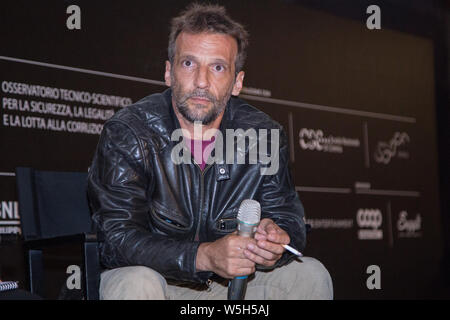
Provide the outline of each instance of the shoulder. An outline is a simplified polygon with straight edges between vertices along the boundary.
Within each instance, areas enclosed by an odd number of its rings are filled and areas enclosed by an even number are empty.
[[[168,88],[165,92],[152,94],[143,98],[135,103],[124,108],[115,113],[114,116],[105,123],[105,127],[121,127],[127,130],[132,131],[135,135],[162,146],[167,144],[172,132],[174,128],[174,122],[172,118],[171,103],[171,92]]]
[[[167,90],[162,93],[157,93],[149,95],[138,101],[128,106],[123,108],[114,114],[112,118],[107,121],[110,122],[125,122],[130,124],[134,124],[143,123],[148,124],[163,118],[170,116],[169,111],[169,106],[167,102]]]
[[[246,101],[236,97],[232,97],[229,106],[230,107],[229,114],[227,118],[227,128],[237,130],[241,129],[247,132],[247,130],[255,130],[258,137],[262,132],[266,137],[267,141],[271,142],[273,138],[279,141],[279,147],[285,147],[288,142],[286,132],[282,125],[273,119],[267,114],[246,102]]]
[[[229,124],[236,128],[241,128],[245,130],[252,128],[256,130],[261,129],[266,129],[270,130],[273,129],[283,130],[283,127],[276,121],[270,117],[270,116],[244,100],[237,97],[232,97],[230,100],[229,109],[230,107],[228,120]]]

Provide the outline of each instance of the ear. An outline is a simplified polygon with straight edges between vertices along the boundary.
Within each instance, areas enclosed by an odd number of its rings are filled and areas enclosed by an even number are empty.
[[[243,87],[243,82],[245,74],[244,71],[240,71],[236,77],[236,80],[234,86],[233,85],[232,95],[237,96],[238,96]]]
[[[171,85],[171,65],[169,61],[166,61],[165,66],[165,75],[164,73],[165,84],[170,87]]]

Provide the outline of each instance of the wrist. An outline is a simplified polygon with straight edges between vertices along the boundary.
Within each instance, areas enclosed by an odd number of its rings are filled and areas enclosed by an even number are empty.
[[[206,242],[200,244],[197,251],[196,260],[196,270],[199,271],[211,271],[210,264],[210,260],[208,252],[208,248],[210,243]]]

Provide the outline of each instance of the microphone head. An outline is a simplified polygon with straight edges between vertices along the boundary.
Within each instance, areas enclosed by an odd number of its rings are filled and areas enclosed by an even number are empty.
[[[259,202],[255,200],[250,199],[246,199],[242,201],[238,211],[237,219],[240,221],[250,225],[258,224],[260,220],[261,214],[261,207]]]

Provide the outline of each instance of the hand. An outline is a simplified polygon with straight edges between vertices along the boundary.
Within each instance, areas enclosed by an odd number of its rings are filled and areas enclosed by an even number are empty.
[[[257,264],[269,267],[273,266],[281,257],[285,250],[282,244],[290,244],[290,238],[288,234],[270,219],[266,218],[261,220],[259,225],[255,234],[256,246],[252,243],[248,243],[247,247],[244,251],[244,256]]]
[[[244,250],[250,244],[256,245],[256,241],[255,239],[238,236],[236,231],[232,234],[228,235],[213,242],[207,242],[200,244],[197,254],[196,263],[197,270],[202,271],[212,271],[224,278],[231,279],[239,276],[243,276],[251,274],[255,272],[255,262],[248,259],[244,254]]]

